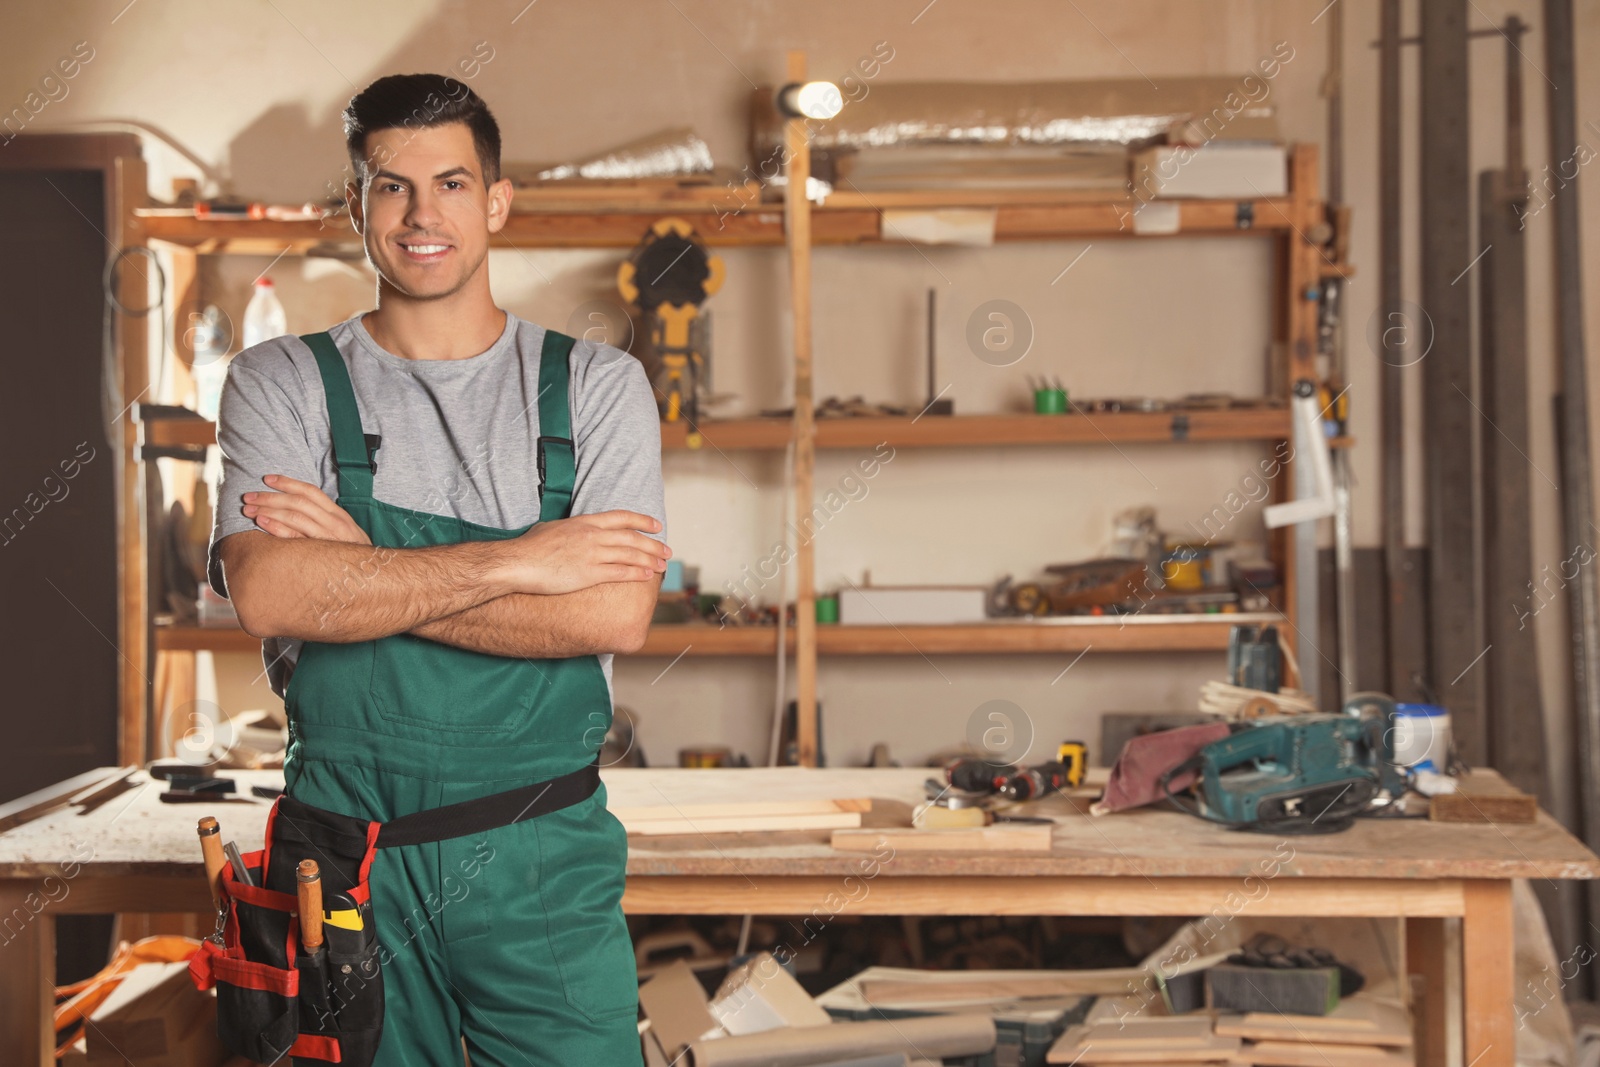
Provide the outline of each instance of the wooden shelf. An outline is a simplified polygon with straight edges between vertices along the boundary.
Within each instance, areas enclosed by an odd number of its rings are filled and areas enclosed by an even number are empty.
[[[1285,439],[1291,434],[1290,415],[1286,407],[1221,411],[1123,412],[1094,414],[1040,415],[1022,412],[974,415],[823,418],[816,421],[816,446],[823,449],[870,448],[885,440],[897,447],[954,447],[1068,444],[1217,442]],[[784,416],[702,421],[700,449],[741,450],[773,450],[785,448],[792,434],[792,421]],[[215,424],[195,418],[145,421],[143,443],[153,446],[197,446],[215,443]],[[662,423],[662,447],[666,450],[688,450],[687,423]]]
[[[786,122],[783,136],[792,168],[780,202],[762,199],[775,191],[754,186],[669,188],[643,183],[519,190],[513,215],[490,241],[493,248],[631,250],[659,218],[686,217],[710,247],[772,247],[788,254],[789,306],[797,324],[813,321],[813,246],[905,245],[884,222],[885,210],[992,209],[996,243],[1149,237],[1260,237],[1274,244],[1273,381],[1313,378],[1317,306],[1304,295],[1324,278],[1354,273],[1304,238],[1323,218],[1316,146],[1293,145],[1288,162],[1290,195],[1239,200],[1170,200],[1140,214],[1141,204],[1119,192],[943,189],[856,190],[846,184],[818,205],[803,198],[810,156],[803,122]],[[795,451],[795,503],[801,512],[811,506],[817,449],[870,449],[884,441],[898,447],[946,448],[1277,441],[1292,435],[1288,408],[1046,416],[1023,412],[812,420],[812,331],[796,328],[791,356],[798,416],[707,420],[694,435],[697,449]],[[1272,621],[1306,654],[1295,628],[1297,588],[1294,540],[1278,530],[1268,537],[1269,556],[1283,569],[1283,598],[1292,616],[1249,614],[996,620],[964,626],[816,625],[813,616],[815,549],[803,541],[794,563],[800,622],[786,632],[795,663],[796,724],[802,764],[815,762],[817,670],[819,657],[1005,654],[1077,654],[1092,651],[1219,653],[1236,623]],[[119,218],[119,247],[156,246],[170,259],[175,316],[199,311],[199,255],[320,255],[359,261],[364,249],[346,219],[311,221],[202,220],[157,209],[141,210],[145,175],[138,164]],[[776,656],[778,631],[771,627],[720,629],[705,623],[653,627],[641,654],[664,664],[682,656]],[[152,421],[125,433],[124,484],[139,485],[137,444],[173,447],[211,444],[215,428],[207,422]],[[143,589],[143,531],[126,526],[123,629],[133,635],[129,662],[140,661],[149,617]],[[258,643],[236,628],[156,627],[156,648],[256,651]],[[137,396],[148,386],[144,345],[136,331],[119,346],[124,395]],[[124,731],[138,737],[149,712],[137,680],[125,672]],[[663,450],[689,449],[689,427],[681,423],[661,426]],[[789,80],[805,80],[805,56],[791,51],[786,60]],[[1139,234],[1143,223],[1175,223],[1167,233]],[[1281,491],[1291,481],[1286,465],[1276,484]]]
[[[869,448],[885,440],[897,447],[958,447],[990,445],[1092,444],[1268,440],[1287,438],[1290,433],[1290,414],[1286,407],[1227,411],[1125,412],[1090,414],[1043,415],[1024,413],[907,417],[818,418],[816,442],[818,448]]]
[[[788,418],[750,418],[746,419],[709,420],[701,424],[702,448],[714,446],[723,449],[783,449],[788,442],[792,424]],[[215,424],[206,420],[182,418],[178,419],[151,419],[143,423],[143,444],[154,446],[201,446],[215,443]],[[687,423],[661,424],[663,450],[687,449]]]
[[[158,624],[153,627],[157,652],[199,651],[260,653],[262,640],[251,636],[237,626],[221,625],[211,626]]]
[[[1226,651],[1230,629],[1235,624],[1281,622],[1281,616],[1267,613],[1202,614],[1015,620],[959,625],[822,625],[817,628],[819,654],[834,656],[867,656],[1059,653],[1098,649],[1104,651]],[[774,656],[777,628],[769,626],[719,628],[710,624],[689,623],[653,626],[639,657]],[[156,626],[156,648],[160,651],[260,652],[260,641],[235,626]],[[787,650],[794,651],[795,628],[786,629]]]
[[[1199,615],[1112,616],[1026,620],[1006,620],[960,625],[827,625],[818,627],[818,651],[824,655],[936,655],[1059,653],[1079,652],[1089,649],[1128,652],[1226,651],[1232,626],[1243,623],[1281,622],[1280,616],[1260,612]]]
[[[1128,197],[1048,192],[1032,193],[1025,197],[980,191],[837,192],[812,209],[814,244],[906,243],[881,234],[883,209],[909,206],[933,210],[941,207],[990,208],[996,212],[996,241],[1047,240],[1078,237],[1155,236],[1134,234],[1132,219],[1140,203]],[[711,246],[782,246],[785,240],[782,203],[749,204],[730,191],[723,201],[638,200],[616,210],[602,210],[593,204],[552,202],[541,210],[511,214],[503,230],[491,237],[491,248],[632,248],[659,216],[686,216],[694,223],[702,241]],[[360,247],[360,239],[344,217],[299,221],[197,218],[137,211],[134,220],[147,240],[184,246],[202,254],[302,254]],[[1285,197],[1248,200],[1176,200],[1180,221],[1177,236],[1272,234],[1305,225],[1294,217],[1295,200]],[[1247,205],[1251,225],[1240,227],[1240,205]]]
[[[639,656],[714,656],[775,655],[776,628],[763,626],[721,628],[708,624],[674,624],[653,626]],[[199,651],[259,653],[262,642],[236,626],[159,625],[154,628],[157,651]],[[794,632],[791,627],[787,633],[790,651],[794,644]]]

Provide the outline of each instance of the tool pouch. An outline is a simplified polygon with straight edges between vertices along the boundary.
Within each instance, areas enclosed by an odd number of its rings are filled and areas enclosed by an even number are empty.
[[[252,885],[239,883],[230,865],[222,869],[221,944],[207,939],[190,960],[190,973],[199,989],[217,989],[218,1035],[231,1052],[259,1063],[308,1060],[366,1067],[375,1060],[384,1010],[381,966],[368,877],[381,824],[329,812],[280,796],[268,818],[265,848],[242,856]],[[304,858],[316,859],[320,868],[325,911],[333,910],[334,894],[345,893],[357,919],[345,918],[343,926],[324,921],[324,943],[309,953],[300,942],[295,866]]]
[[[296,1063],[318,1061],[368,1067],[377,1055],[384,1011],[379,935],[374,918],[370,872],[377,848],[430,843],[483,832],[546,814],[588,799],[600,785],[598,754],[590,764],[558,777],[380,823],[321,809],[284,795],[275,800],[266,824],[264,849],[242,855],[251,885],[240,884],[229,864],[221,869],[223,912],[217,939],[206,940],[190,959],[190,973],[199,989],[217,989],[219,1038],[230,1051],[265,1065],[279,1062],[286,1053]],[[323,944],[312,954],[300,942],[296,870],[300,861],[310,858],[318,862],[324,903]],[[340,893],[347,898],[334,907],[329,905]]]

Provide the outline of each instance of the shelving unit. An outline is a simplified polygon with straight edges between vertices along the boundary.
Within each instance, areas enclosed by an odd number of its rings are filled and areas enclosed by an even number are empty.
[[[794,449],[798,512],[810,511],[816,450],[867,448],[888,439],[898,448],[1047,447],[1145,443],[1182,447],[1221,442],[1274,442],[1291,435],[1287,406],[1223,411],[1076,413],[1069,415],[989,414],[936,417],[813,418],[810,401],[810,250],[813,245],[897,244],[882,237],[882,210],[901,207],[987,207],[996,210],[996,240],[1119,239],[1160,242],[1163,236],[1135,234],[1126,223],[1135,201],[1080,193],[939,191],[835,193],[819,206],[804,200],[805,134],[801,122],[790,122],[787,135],[794,164],[782,203],[760,201],[760,187],[698,189],[664,197],[624,199],[602,190],[536,196],[534,209],[513,215],[493,246],[513,248],[631,248],[658,217],[690,215],[708,245],[786,247],[795,315],[796,410],[793,416],[708,420],[698,427],[704,446],[724,451]],[[1271,553],[1283,576],[1282,610],[1263,615],[1203,615],[1017,620],[958,626],[817,626],[814,621],[813,546],[803,541],[796,551],[797,625],[786,631],[786,649],[794,655],[801,763],[815,762],[818,657],[1056,653],[1084,651],[1222,651],[1236,621],[1273,621],[1295,642],[1293,541],[1279,533],[1270,538]],[[1313,374],[1316,303],[1306,296],[1321,278],[1349,272],[1327,261],[1306,236],[1322,220],[1316,147],[1299,144],[1290,153],[1290,195],[1242,201],[1176,201],[1180,236],[1255,237],[1276,243],[1274,333],[1281,359],[1273,383],[1286,400],[1288,383]],[[300,255],[348,251],[360,241],[343,219],[299,222],[194,219],[133,206],[124,217],[125,244],[145,244],[165,254],[178,323],[199,309],[198,258],[205,255]],[[123,632],[168,658],[198,651],[256,651],[259,643],[236,628],[153,626],[147,614],[142,542],[123,559],[140,573],[125,577]],[[683,624],[655,626],[640,656],[774,656],[775,629]],[[138,485],[137,446],[204,446],[216,440],[213,424],[195,418],[130,423],[125,483]],[[137,397],[148,383],[125,363],[143,357],[143,338],[122,338],[126,394]],[[143,686],[125,687],[124,728],[150,721]],[[686,425],[662,425],[663,449],[688,449]],[[1283,500],[1293,477],[1286,464],[1274,484],[1275,497]],[[804,56],[789,55],[789,80],[805,80]],[[123,750],[126,759],[145,759],[142,744]],[[186,366],[193,354],[177,352]]]

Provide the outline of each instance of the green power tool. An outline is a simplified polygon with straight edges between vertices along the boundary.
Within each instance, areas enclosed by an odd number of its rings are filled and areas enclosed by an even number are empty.
[[[1265,717],[1236,724],[1231,736],[1205,746],[1193,759],[1163,775],[1162,792],[1178,807],[1202,818],[1237,829],[1276,833],[1326,833],[1344,830],[1382,795],[1394,800],[1407,788],[1403,773],[1393,766],[1390,739],[1391,712],[1356,716],[1319,714]],[[1167,788],[1170,779],[1185,770],[1197,772],[1201,799],[1198,806],[1181,801]]]

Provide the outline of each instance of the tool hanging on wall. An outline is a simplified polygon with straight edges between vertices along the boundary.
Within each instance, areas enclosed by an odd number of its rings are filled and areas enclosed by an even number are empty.
[[[701,313],[702,303],[720,288],[725,277],[722,257],[709,254],[689,222],[681,218],[667,217],[658,219],[618,269],[618,289],[625,300],[639,308],[643,319],[646,351],[643,355],[651,371],[661,417],[666,422],[689,421],[694,438],[702,403],[711,389],[710,313]]]

